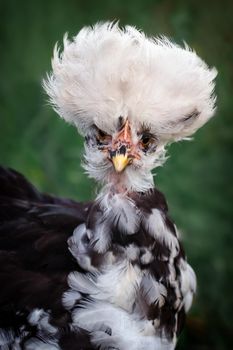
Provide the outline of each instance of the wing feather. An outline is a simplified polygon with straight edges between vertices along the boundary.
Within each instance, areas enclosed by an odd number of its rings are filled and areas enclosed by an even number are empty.
[[[82,271],[68,250],[67,241],[72,234],[75,228],[86,220],[87,211],[83,210],[90,204],[84,205],[68,199],[59,198],[41,193],[20,174],[13,170],[0,167],[0,286],[0,328],[19,330],[22,325],[28,325],[27,317],[33,309],[50,310],[50,323],[61,328],[66,324],[70,316],[62,304],[62,296],[69,287],[67,283],[67,276],[72,271]]]

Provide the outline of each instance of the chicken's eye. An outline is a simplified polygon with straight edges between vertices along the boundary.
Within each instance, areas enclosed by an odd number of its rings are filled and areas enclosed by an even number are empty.
[[[144,152],[151,151],[153,151],[156,147],[156,137],[152,134],[148,132],[144,132],[143,134],[142,132],[139,143],[141,148]]]
[[[150,144],[151,140],[152,139],[148,136],[142,136],[141,141],[141,142],[143,146],[148,146]]]
[[[99,128],[98,133],[98,135],[103,138],[106,136],[107,136],[107,134],[101,130]]]
[[[143,133],[141,136],[140,143],[143,148],[147,149],[152,142],[153,142],[153,138],[151,134],[147,133]]]
[[[98,130],[96,137],[98,145],[101,146],[108,145],[111,140],[111,136],[107,134],[103,131],[99,129]]]

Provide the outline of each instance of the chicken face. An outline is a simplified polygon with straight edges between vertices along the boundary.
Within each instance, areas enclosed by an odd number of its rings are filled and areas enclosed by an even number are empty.
[[[85,166],[90,176],[103,182],[120,183],[125,190],[141,191],[150,188],[153,184],[151,170],[156,166],[161,164],[161,153],[164,154],[164,148],[159,144],[158,137],[154,134],[150,132],[150,127],[143,125],[137,125],[127,118],[119,117],[117,129],[112,135],[94,126],[86,138],[86,145]],[[102,176],[100,177],[102,171]]]

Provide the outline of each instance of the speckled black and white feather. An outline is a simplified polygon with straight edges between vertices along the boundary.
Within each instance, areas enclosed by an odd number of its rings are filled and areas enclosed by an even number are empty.
[[[86,205],[41,194],[20,175],[14,171],[1,169],[1,220],[0,257],[1,261],[0,280],[2,287],[0,291],[1,304],[0,309],[0,343],[3,349],[44,349],[107,349],[111,347],[123,350],[130,349],[174,349],[177,335],[182,327],[185,312],[189,309],[196,286],[194,271],[187,263],[174,226],[167,214],[167,206],[162,194],[155,189],[145,194],[134,194],[132,199],[117,193],[110,198],[104,197]],[[103,227],[104,222],[108,223]]]

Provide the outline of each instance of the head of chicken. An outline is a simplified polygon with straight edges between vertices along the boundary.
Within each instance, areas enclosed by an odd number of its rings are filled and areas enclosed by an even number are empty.
[[[76,126],[81,134],[85,137],[85,159],[84,166],[90,177],[120,191],[133,192],[144,192],[153,187],[152,169],[162,164],[165,159],[165,146],[174,141],[185,139],[191,135],[203,125],[213,116],[215,109],[214,82],[217,73],[215,68],[210,68],[187,46],[181,47],[173,43],[164,37],[154,38],[147,38],[144,33],[130,26],[120,29],[117,23],[100,23],[93,27],[85,27],[71,41],[64,37],[64,48],[62,53],[55,47],[52,65],[53,71],[44,82],[44,86],[56,111],[66,120]]]

